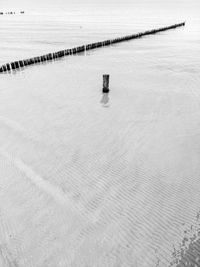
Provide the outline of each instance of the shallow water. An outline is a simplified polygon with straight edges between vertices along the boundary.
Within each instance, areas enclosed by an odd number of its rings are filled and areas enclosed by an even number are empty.
[[[87,43],[175,23],[187,19],[186,27],[92,51],[53,62],[30,67],[10,74],[1,74],[0,79],[0,257],[0,266],[40,267],[47,266],[163,266],[176,265],[181,257],[181,252],[191,255],[187,250],[192,238],[198,249],[198,241],[200,200],[199,159],[200,132],[199,53],[200,33],[199,21],[194,10],[184,7],[177,14],[170,9],[151,11],[145,6],[139,6],[124,9],[87,8],[79,10],[77,6],[68,10],[49,12],[28,11],[24,16],[0,17],[0,64]],[[102,76],[105,72],[110,74],[110,95],[102,95]],[[197,262],[196,253],[192,259]]]

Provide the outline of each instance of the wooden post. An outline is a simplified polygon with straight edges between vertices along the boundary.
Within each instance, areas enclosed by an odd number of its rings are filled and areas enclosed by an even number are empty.
[[[7,71],[10,71],[10,64],[6,64],[7,68]]]
[[[23,61],[20,60],[19,63],[20,67],[21,67],[25,66],[23,65]]]
[[[6,72],[7,70],[6,65],[3,65],[3,72]]]
[[[108,74],[104,74],[103,77],[103,93],[108,93],[109,91],[109,75]]]
[[[13,61],[11,64],[11,68],[14,69],[15,69],[15,65]]]
[[[13,63],[15,63],[15,68],[19,68],[19,62],[17,61]]]

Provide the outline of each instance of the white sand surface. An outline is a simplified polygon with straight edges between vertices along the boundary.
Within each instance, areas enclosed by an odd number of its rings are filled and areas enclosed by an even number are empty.
[[[182,29],[89,52],[85,55],[73,56],[51,63],[31,67],[11,75],[1,75],[0,80],[0,267],[64,267],[68,266],[77,267],[147,267],[176,265],[180,250],[186,250],[189,242],[182,242],[184,238],[194,236],[198,239],[200,200],[200,99],[199,30],[191,25]],[[102,96],[102,76],[105,72],[110,74],[110,94]]]

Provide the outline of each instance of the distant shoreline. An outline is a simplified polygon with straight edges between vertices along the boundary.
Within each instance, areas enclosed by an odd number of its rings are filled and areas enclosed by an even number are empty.
[[[1,10],[0,15],[10,15],[21,14],[25,14],[25,11],[15,12],[16,11],[2,12]]]

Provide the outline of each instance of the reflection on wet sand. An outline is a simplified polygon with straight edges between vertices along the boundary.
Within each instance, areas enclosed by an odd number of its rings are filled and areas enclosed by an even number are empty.
[[[109,103],[109,94],[107,93],[103,93],[103,94],[102,98],[100,102],[101,102],[103,107],[109,107],[110,106]]]
[[[186,225],[184,222],[183,236],[182,241],[177,249],[176,250],[174,246],[173,259],[169,266],[172,267],[181,267],[190,266],[195,267],[200,266],[200,221],[199,223],[200,216],[200,212],[198,212],[196,218],[196,219],[193,225]]]
[[[188,248],[185,252],[184,249],[181,249],[181,256],[179,260],[177,260],[177,264],[176,267],[190,266],[195,267],[200,266],[200,239],[195,240],[197,241],[190,240],[190,243]],[[186,238],[183,240],[187,241]]]

